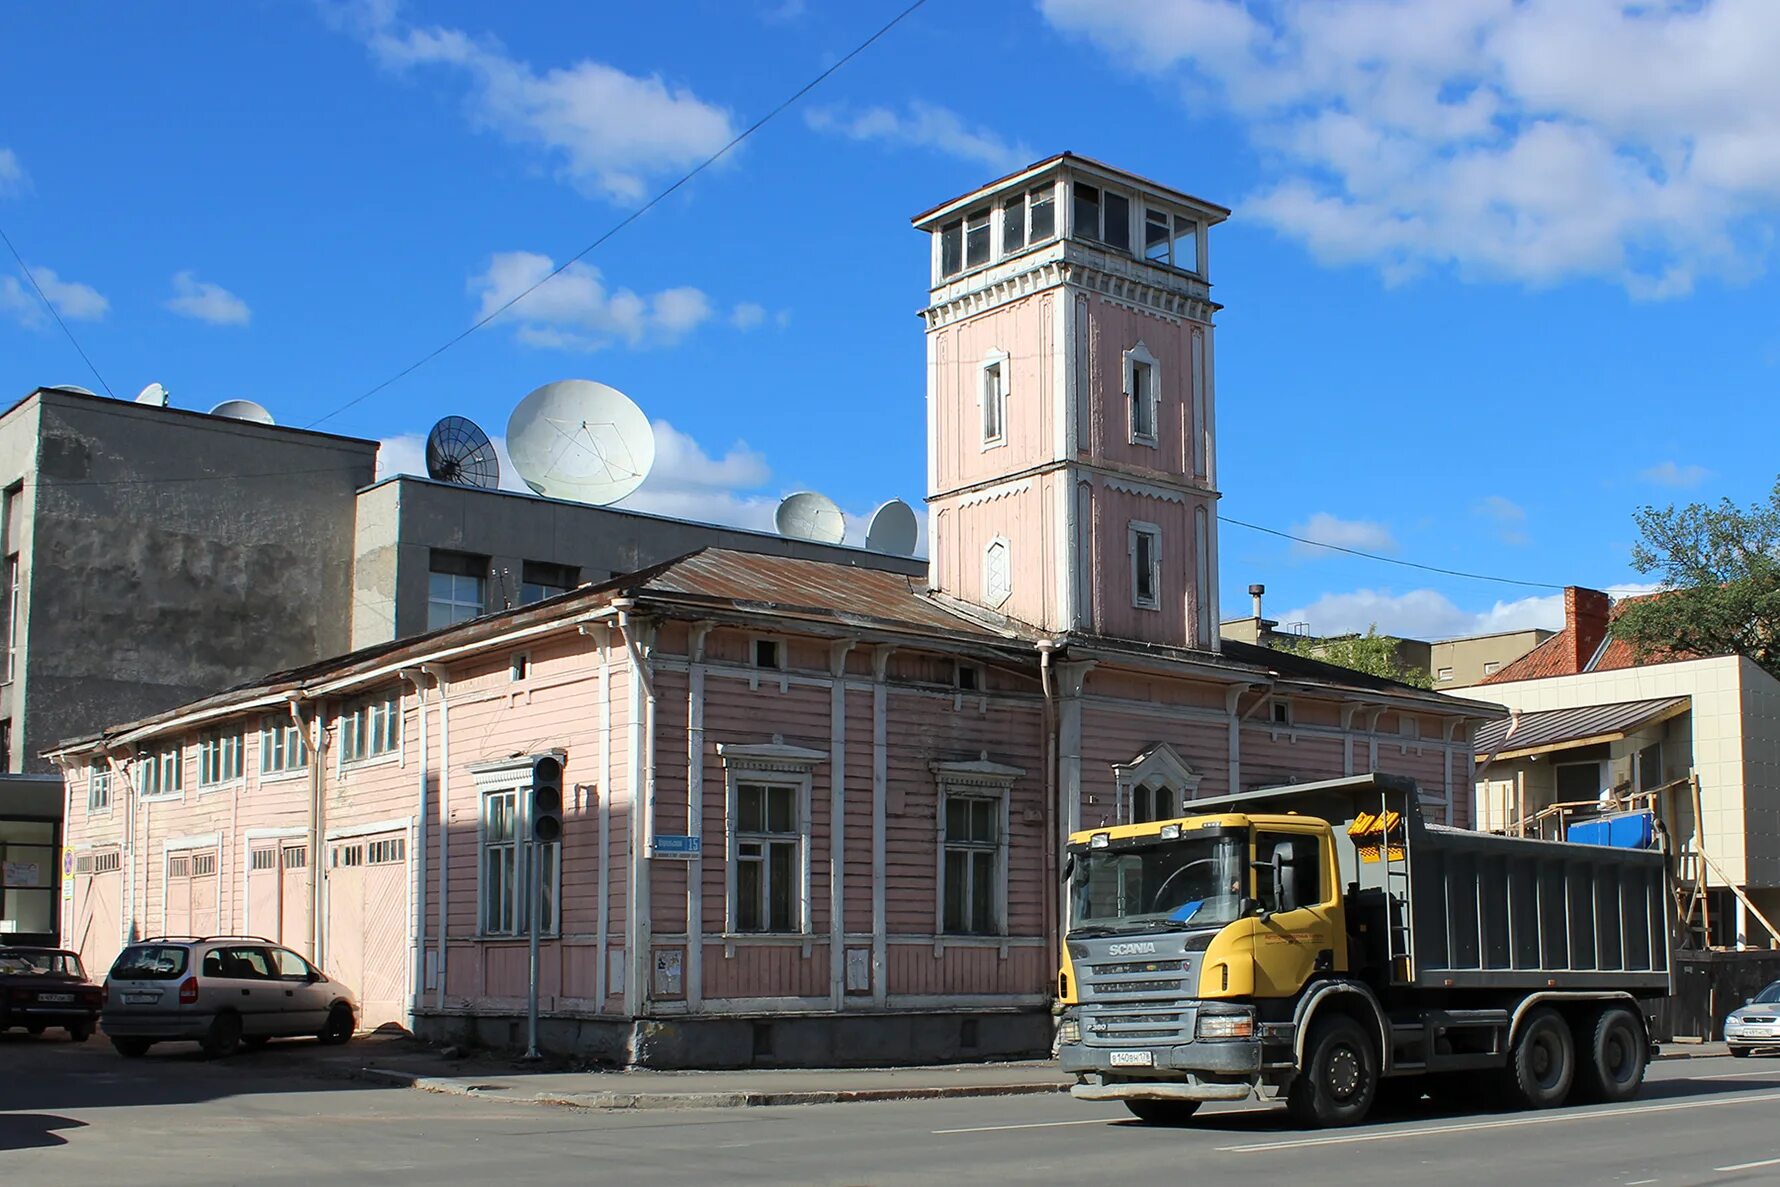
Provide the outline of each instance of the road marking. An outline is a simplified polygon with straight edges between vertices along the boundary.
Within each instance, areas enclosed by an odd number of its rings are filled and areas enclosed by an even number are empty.
[[[1780,1166],[1780,1157],[1766,1160],[1724,1166],[1713,1168],[1718,1172],[1732,1172],[1776,1166]]]
[[[1689,1078],[1704,1081],[1731,1080],[1766,1077],[1775,1078],[1780,1078],[1780,1069],[1764,1070],[1740,1073],[1732,1073],[1701,1077],[1695,1077]]]
[[[1648,1187],[1646,1186],[1661,1181],[1657,1179],[1647,1179],[1643,1180],[1631,1181],[1624,1185],[1624,1187]]]
[[[1410,1139],[1448,1134],[1584,1121],[1729,1105],[1749,1104],[1780,1101],[1780,1093],[1763,1093],[1710,1099],[1568,1113],[1538,1115],[1518,1118],[1334,1136],[1295,1139],[1218,1148],[1220,1152],[1244,1153]]]

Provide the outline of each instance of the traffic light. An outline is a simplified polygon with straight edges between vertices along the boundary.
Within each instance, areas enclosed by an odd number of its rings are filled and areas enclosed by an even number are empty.
[[[559,840],[563,830],[562,815],[563,811],[562,762],[553,756],[542,756],[534,760],[532,771],[532,834],[535,841],[548,844]]]

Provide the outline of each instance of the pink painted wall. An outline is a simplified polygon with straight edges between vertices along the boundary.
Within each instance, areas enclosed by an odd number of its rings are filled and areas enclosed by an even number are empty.
[[[1056,457],[1056,329],[1059,294],[1051,293],[1018,300],[931,334],[935,370],[929,398],[933,401],[934,431],[930,444],[938,489],[949,490],[1024,470]],[[1005,445],[985,447],[978,396],[982,364],[995,352],[1006,354],[1009,379]]]

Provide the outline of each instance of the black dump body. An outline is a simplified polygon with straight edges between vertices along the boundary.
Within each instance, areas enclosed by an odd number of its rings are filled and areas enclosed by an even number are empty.
[[[1333,824],[1348,908],[1351,949],[1355,966],[1373,968],[1384,983],[1398,987],[1440,989],[1610,989],[1657,997],[1671,992],[1670,903],[1667,860],[1663,853],[1507,837],[1428,824],[1423,818],[1415,782],[1402,777],[1374,774],[1188,802],[1185,813],[1296,814],[1324,819]]]

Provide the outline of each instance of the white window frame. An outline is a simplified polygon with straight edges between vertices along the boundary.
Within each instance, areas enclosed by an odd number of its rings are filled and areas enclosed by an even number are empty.
[[[1129,443],[1157,448],[1160,438],[1160,408],[1159,389],[1161,370],[1157,359],[1143,342],[1139,342],[1123,353],[1124,379],[1124,393],[1127,416]],[[1148,432],[1140,431],[1138,410],[1141,402],[1146,412],[1149,424]],[[1140,401],[1136,393],[1141,378],[1144,388],[1144,395]]]
[[[1195,507],[1194,518],[1195,582],[1195,637],[1199,646],[1208,650],[1213,647],[1217,621],[1214,610],[1216,593],[1213,576],[1211,532],[1211,518],[1205,506]]]
[[[429,563],[427,627],[429,631],[442,629],[481,617],[488,613],[489,575],[485,572],[466,574],[432,568]],[[441,576],[452,578],[450,595],[444,598],[434,597],[433,578]],[[476,593],[475,600],[466,600],[460,596],[459,581],[473,582]],[[449,622],[435,624],[433,620],[434,605],[449,607]],[[469,608],[475,611],[467,617],[458,617],[457,610]],[[451,553],[455,557],[468,557],[469,554]],[[485,566],[487,562],[485,558],[476,557],[478,561]]]
[[[1162,530],[1159,525],[1144,521],[1130,521],[1128,528],[1128,545],[1131,599],[1134,608],[1159,612],[1162,602]],[[1150,540],[1149,572],[1151,596],[1147,599],[1142,596],[1140,588],[1138,542],[1140,536]]]
[[[20,631],[19,620],[21,601],[21,553],[14,551],[6,557],[8,591],[7,644],[5,683],[11,683],[15,680]]]
[[[810,868],[811,864],[811,796],[815,766],[828,760],[827,752],[787,745],[778,736],[769,744],[718,744],[718,754],[725,767],[725,940],[783,936],[812,937]],[[794,787],[797,839],[795,929],[789,932],[737,931],[737,870],[739,858],[739,788],[744,784]]]
[[[981,434],[981,450],[986,450],[1006,445],[1008,440],[1008,417],[1010,382],[1010,358],[1006,352],[995,350],[987,354],[978,366],[977,401]],[[992,376],[995,385],[992,389]]]
[[[1184,761],[1172,746],[1164,742],[1150,744],[1129,762],[1113,764],[1115,780],[1115,818],[1125,823],[1137,823],[1137,800],[1139,791],[1148,791],[1153,804],[1155,791],[1166,788],[1174,797],[1175,816],[1184,815],[1184,806],[1197,796],[1202,776]]]
[[[300,775],[308,769],[309,749],[303,730],[293,720],[269,717],[262,724],[260,732],[260,758],[259,771],[262,778]],[[293,764],[290,755],[293,744],[301,758]],[[278,756],[277,763],[273,762],[273,755]]]
[[[199,742],[198,786],[202,789],[216,788],[238,782],[243,778],[245,769],[243,731],[237,728],[203,734]]]
[[[89,815],[107,815],[111,813],[113,773],[105,762],[90,765],[88,775],[88,788],[87,811]]]
[[[1008,903],[1011,792],[1014,781],[1025,774],[1024,769],[992,761],[985,756],[974,761],[937,761],[929,764],[937,784],[934,925],[934,934],[937,940],[1004,938],[1009,934]],[[947,845],[946,828],[946,802],[953,796],[999,802],[996,868],[993,892],[994,929],[989,932],[948,932],[945,925]]]
[[[522,937],[529,933],[530,862],[541,849],[546,899],[538,933],[544,937],[560,937],[561,929],[562,842],[556,841],[539,846],[530,840],[531,800],[531,768],[535,756],[527,756],[522,763],[507,762],[473,771],[477,784],[477,928],[479,937],[496,938]],[[505,874],[511,905],[511,928],[499,927],[490,918],[490,854],[496,850],[511,850],[512,860]],[[513,839],[491,843],[488,828],[490,802],[510,796],[515,814]]]
[[[399,755],[402,741],[403,713],[401,693],[397,692],[388,696],[361,701],[340,714],[338,729],[339,766],[343,767],[368,763]]]
[[[985,544],[981,560],[981,587],[984,604],[997,611],[1010,600],[1014,585],[1011,550],[1011,543],[1006,537],[997,535]],[[993,570],[993,556],[998,550],[1005,559],[1006,587],[998,598],[991,590],[991,574]]]
[[[136,782],[139,798],[145,800],[175,799],[183,795],[183,746],[175,745],[151,752],[145,751],[138,756],[137,763]]]
[[[769,672],[788,672],[788,644],[786,639],[778,636],[754,635],[749,637],[748,665],[758,671]],[[776,663],[772,665],[764,665],[759,662],[759,646],[764,643],[773,645]]]

